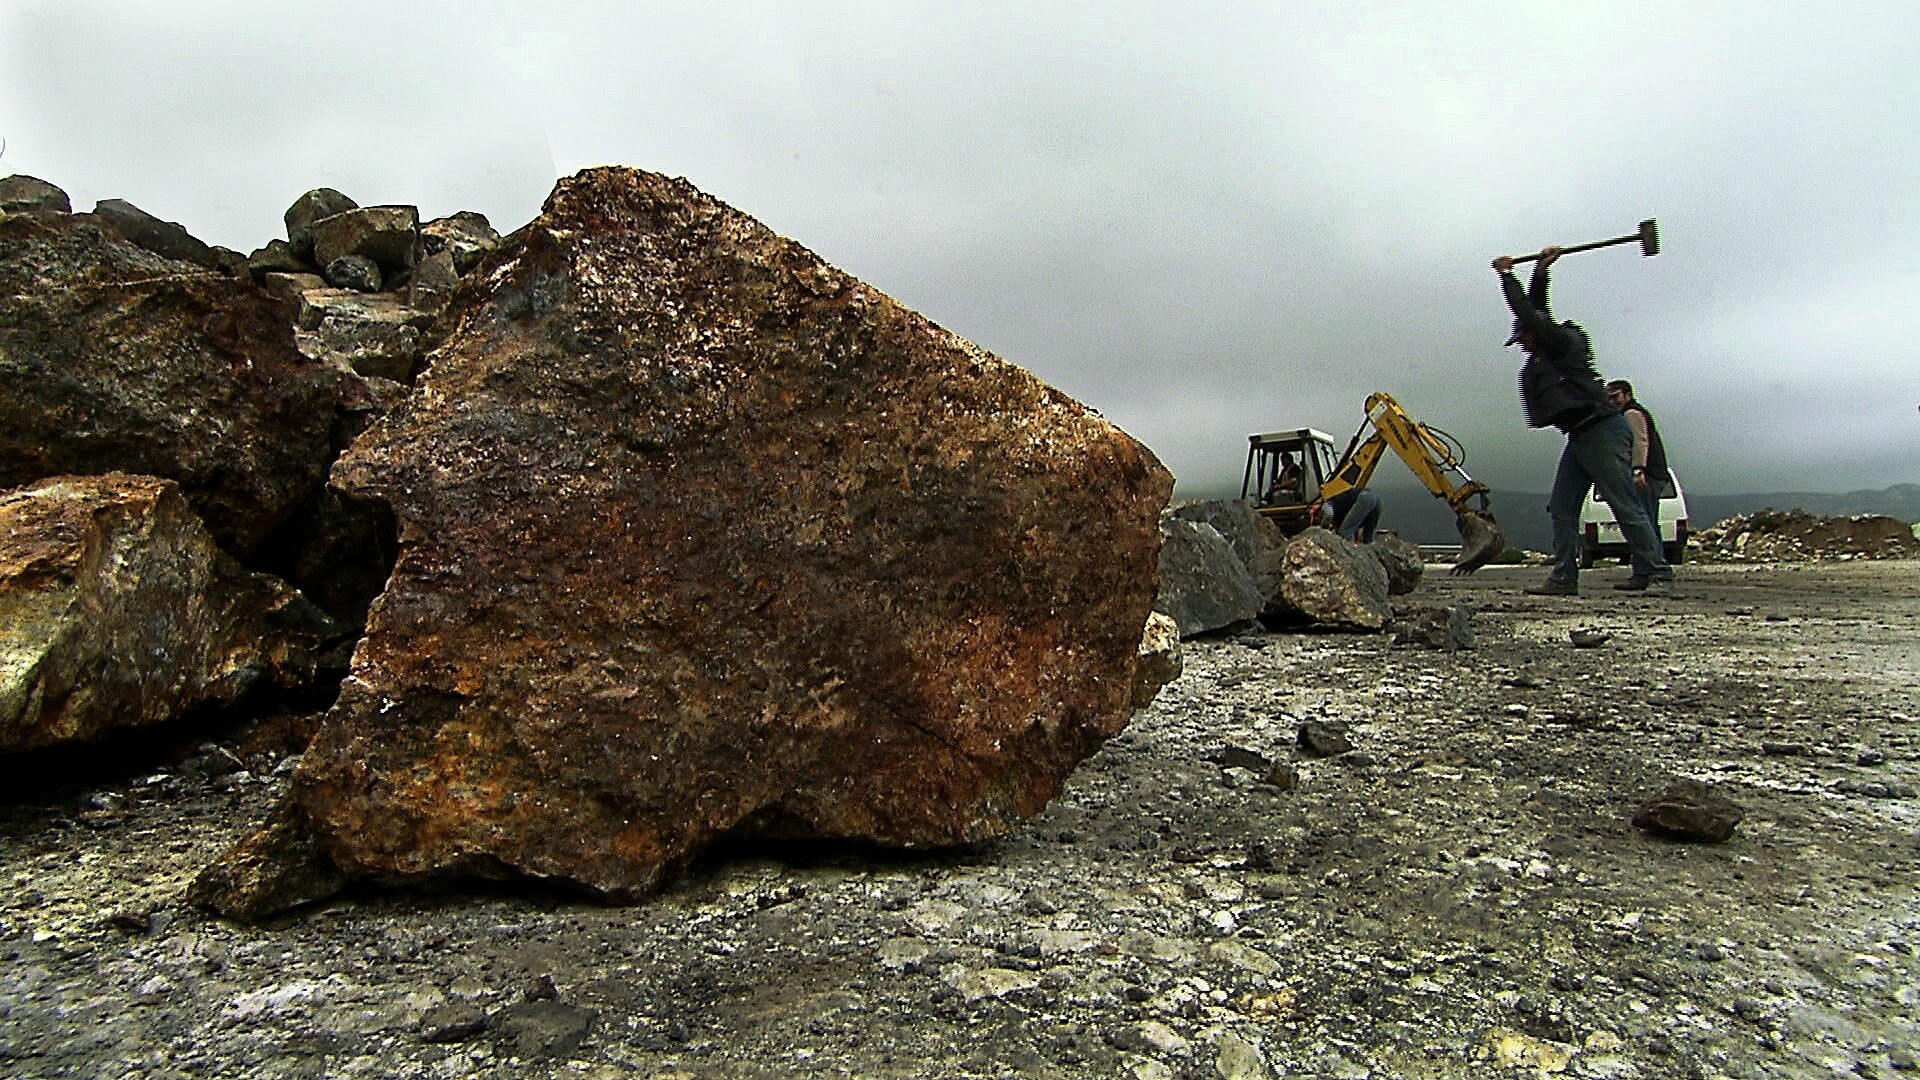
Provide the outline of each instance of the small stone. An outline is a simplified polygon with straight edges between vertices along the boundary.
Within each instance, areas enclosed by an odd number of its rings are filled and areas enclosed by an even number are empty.
[[[379,266],[371,259],[361,255],[348,254],[334,259],[325,266],[324,275],[328,283],[336,287],[364,293],[379,292],[385,282]]]
[[[1867,767],[1883,765],[1887,760],[1887,755],[1882,751],[1872,748],[1860,750],[1855,760],[1856,765]]]
[[[1297,732],[1297,745],[1313,757],[1331,757],[1351,752],[1354,748],[1346,733],[1346,725],[1337,722],[1319,721],[1308,721],[1301,724]]]
[[[1744,815],[1743,810],[1718,792],[1698,781],[1681,780],[1651,798],[1632,818],[1632,824],[1641,829],[1658,832],[1678,839],[1714,843],[1723,842],[1731,837],[1734,828]]]
[[[1569,639],[1575,648],[1593,648],[1605,644],[1612,636],[1609,632],[1591,628],[1577,628],[1569,632]]]
[[[422,1018],[420,1029],[423,1042],[439,1044],[465,1042],[486,1031],[490,1026],[490,1017],[483,1011],[471,1005],[442,1005],[431,1010]]]

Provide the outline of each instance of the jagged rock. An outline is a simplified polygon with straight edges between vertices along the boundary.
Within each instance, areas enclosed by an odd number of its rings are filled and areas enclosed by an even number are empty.
[[[1293,537],[1283,555],[1283,578],[1281,591],[1262,616],[1280,623],[1306,622],[1379,631],[1391,618],[1386,572],[1379,561],[1362,546],[1347,541],[1322,528],[1312,527]]]
[[[460,280],[454,268],[452,252],[442,250],[425,256],[410,274],[406,294],[406,302],[409,307],[425,312],[437,313],[445,308]]]
[[[323,286],[317,279],[303,277],[289,283],[277,278],[274,284],[294,296],[297,344],[302,353],[318,362],[365,376],[410,384],[424,354],[424,333],[433,316],[414,307],[398,294],[363,293]]]
[[[109,199],[98,202],[92,212],[95,217],[107,222],[130,243],[168,259],[194,264],[210,270],[226,270],[226,263],[211,247],[194,237],[182,225],[158,219],[125,200]]]
[[[323,277],[309,271],[294,272],[268,271],[259,278],[262,291],[283,303],[295,328],[309,330],[316,329],[324,315],[324,311],[314,310],[308,299],[311,293],[324,293],[352,297],[360,295],[346,290],[337,290],[328,285]]]
[[[1464,606],[1424,607],[1396,613],[1390,626],[1393,634],[1392,644],[1397,647],[1418,647],[1451,652],[1476,649],[1477,641],[1471,626],[1471,612]]]
[[[0,749],[15,750],[96,737],[108,729],[165,722],[205,705],[232,703],[262,680],[293,687],[313,677],[316,649],[334,632],[331,622],[290,586],[246,570],[217,547],[176,486],[165,479],[116,475],[52,478],[0,495]]]
[[[1162,540],[1158,561],[1159,590],[1154,609],[1172,617],[1183,639],[1249,623],[1258,617],[1268,601],[1244,562],[1236,555],[1230,542],[1213,526],[1168,514],[1160,524]]]
[[[32,215],[0,219],[0,386],[0,488],[57,475],[92,475],[116,470],[175,479],[222,545],[242,558],[324,480],[342,375],[300,356],[283,306],[245,280],[208,274],[131,245],[91,215]]]
[[[359,208],[358,204],[349,197],[332,188],[318,188],[306,192],[289,207],[283,217],[289,243],[295,255],[303,260],[312,260],[314,251],[312,225],[321,219]]]
[[[594,169],[560,182],[541,215],[497,255],[489,290],[461,289],[417,391],[354,443],[332,474],[343,493],[392,506],[401,550],[342,692],[292,777],[293,796],[338,867],[354,878],[526,874],[578,883],[615,900],[643,895],[720,836],[846,837],[904,846],[972,842],[1000,835],[1043,808],[1071,768],[1127,723],[1153,590],[1158,518],[1172,480],[1147,450],[1085,407],[907,310],[684,182],[626,169]]]
[[[1346,725],[1339,722],[1311,720],[1300,724],[1296,733],[1296,742],[1302,751],[1313,757],[1330,757],[1343,755],[1353,751],[1354,747],[1348,736]]]
[[[1210,525],[1223,536],[1252,577],[1262,596],[1270,600],[1280,588],[1282,575],[1280,566],[1288,538],[1275,523],[1257,513],[1251,503],[1238,499],[1185,500],[1172,508],[1171,513],[1180,519]]]
[[[1695,780],[1680,780],[1653,797],[1638,810],[1631,821],[1635,827],[1656,832],[1678,839],[1715,843],[1727,841],[1745,813],[1740,807],[1708,785]]]
[[[187,901],[215,911],[279,911],[330,896],[346,885],[348,880],[327,854],[320,839],[295,803],[288,800],[276,808],[266,823],[228,851],[221,861],[203,870],[188,889]]]
[[[0,214],[49,213],[71,213],[71,203],[66,192],[53,184],[24,174],[14,174],[0,180]]]
[[[403,320],[377,317],[357,319],[330,315],[315,332],[300,334],[300,346],[304,353],[363,375],[376,377],[398,383],[410,383],[424,354],[420,329]]]
[[[1387,578],[1389,595],[1406,595],[1416,590],[1424,574],[1424,562],[1418,546],[1391,532],[1381,531],[1365,548],[1379,560]]]
[[[263,281],[268,274],[305,274],[310,270],[303,260],[297,256],[288,242],[276,239],[251,254],[245,261],[245,269],[249,276],[257,281]]]
[[[1161,688],[1180,676],[1184,663],[1177,624],[1169,615],[1156,611],[1149,615],[1138,651],[1132,707],[1134,711],[1148,707]]]
[[[328,283],[336,287],[364,293],[376,293],[380,291],[384,282],[380,266],[372,259],[359,254],[347,254],[334,259],[325,265],[324,276]]]
[[[337,259],[348,256],[361,256],[373,261],[385,277],[394,278],[410,269],[416,263],[420,240],[417,208],[409,206],[379,206],[353,209],[314,221],[311,226],[314,264],[329,269]]]
[[[444,252],[449,255],[453,271],[459,275],[466,275],[499,243],[500,237],[483,214],[470,211],[461,211],[449,216],[435,219],[419,227],[423,250],[428,256]]]

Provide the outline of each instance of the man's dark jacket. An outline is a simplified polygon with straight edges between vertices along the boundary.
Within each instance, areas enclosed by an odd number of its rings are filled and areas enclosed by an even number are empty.
[[[1649,483],[1665,487],[1670,483],[1670,472],[1666,452],[1656,423],[1650,412],[1636,399],[1628,402],[1622,412],[1638,411],[1645,421],[1648,439],[1648,454],[1645,467]]]
[[[1519,373],[1521,401],[1528,425],[1536,428],[1552,426],[1571,433],[1598,419],[1618,412],[1606,395],[1603,377],[1595,368],[1590,340],[1584,330],[1572,322],[1556,322],[1549,310],[1547,266],[1536,264],[1530,288],[1524,293],[1517,278],[1510,272],[1500,274],[1502,289],[1515,318],[1514,334],[1531,333],[1536,343]]]

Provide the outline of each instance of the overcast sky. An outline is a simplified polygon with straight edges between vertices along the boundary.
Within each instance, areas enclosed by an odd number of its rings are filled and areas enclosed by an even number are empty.
[[[1524,428],[1491,257],[1626,234],[1657,217],[1663,252],[1645,259],[1632,244],[1567,257],[1555,269],[1555,309],[1592,332],[1603,373],[1633,380],[1659,421],[1691,491],[1844,490],[1920,480],[1920,76],[1913,73],[1920,7],[1909,2],[1517,3],[814,2],[248,2],[0,0],[0,168],[60,184],[80,211],[119,196],[212,242],[247,252],[283,235],[282,212],[306,189],[332,185],[363,203],[416,203],[425,217],[477,209],[504,233],[533,218],[557,177],[609,162],[681,176],[876,287],[1097,408],[1157,451],[1185,488],[1238,481],[1248,432],[1311,425],[1347,439],[1376,388],[1467,443],[1470,472],[1497,487],[1544,491],[1563,440]]]

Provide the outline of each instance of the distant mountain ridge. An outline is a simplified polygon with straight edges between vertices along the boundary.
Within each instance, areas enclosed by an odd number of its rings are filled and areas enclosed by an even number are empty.
[[[1697,531],[1730,517],[1766,510],[1798,509],[1828,517],[1878,513],[1910,523],[1920,521],[1920,484],[1904,483],[1877,490],[1858,490],[1839,494],[1798,492],[1718,495],[1687,492],[1690,526]],[[1385,502],[1381,525],[1416,543],[1441,544],[1458,541],[1453,514],[1445,504],[1423,489],[1398,481],[1376,482],[1372,486]],[[1492,509],[1514,546],[1545,551],[1551,546],[1551,528],[1546,511],[1547,495],[1543,492],[1496,490],[1491,495]],[[1238,488],[1214,493],[1176,489],[1174,498],[1237,498]]]

